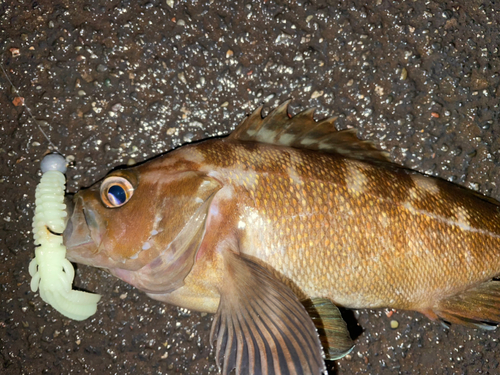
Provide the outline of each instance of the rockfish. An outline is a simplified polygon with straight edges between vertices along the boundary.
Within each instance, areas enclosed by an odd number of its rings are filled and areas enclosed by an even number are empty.
[[[157,300],[194,310],[215,313],[210,340],[216,343],[216,362],[225,375],[236,369],[236,374],[319,374],[325,371],[322,351],[327,359],[341,358],[354,346],[336,305],[351,308],[393,308],[419,311],[432,319],[490,329],[500,321],[500,282],[494,279],[500,275],[500,204],[475,192],[391,163],[386,153],[376,150],[372,144],[358,139],[354,129],[336,131],[333,118],[315,122],[312,109],[289,117],[287,101],[263,119],[260,108],[242,122],[229,136],[186,145],[140,165],[114,171],[93,186],[76,194],[73,199],[74,206],[64,237],[69,260],[105,269]]]

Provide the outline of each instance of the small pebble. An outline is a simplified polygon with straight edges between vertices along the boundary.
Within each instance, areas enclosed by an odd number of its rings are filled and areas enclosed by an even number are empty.
[[[203,123],[202,123],[198,121],[192,121],[191,124],[191,126],[202,128],[204,127]]]
[[[313,99],[323,96],[324,92],[325,91],[322,90],[318,91],[314,91],[311,95],[311,99]]]
[[[17,97],[13,99],[12,103],[17,107],[22,106],[24,105],[24,101],[25,101],[24,97]]]
[[[407,76],[407,71],[404,67],[401,71],[401,77],[400,75],[401,80],[406,80]]]
[[[265,97],[263,101],[266,102],[268,102],[272,100],[276,95],[275,94],[271,94],[269,95],[266,97]]]
[[[194,134],[190,132],[189,132],[183,137],[183,141],[186,142],[191,142],[194,136]]]
[[[123,107],[121,103],[117,103],[111,107],[112,111],[117,112],[121,111]]]
[[[20,56],[20,52],[19,48],[10,48],[9,50],[11,53],[13,57],[17,57]]]
[[[97,67],[97,71],[100,72],[105,72],[109,69],[108,68],[106,65],[100,64]]]
[[[187,81],[183,72],[179,72],[181,73],[178,73],[178,77],[180,81],[184,84],[187,84]]]

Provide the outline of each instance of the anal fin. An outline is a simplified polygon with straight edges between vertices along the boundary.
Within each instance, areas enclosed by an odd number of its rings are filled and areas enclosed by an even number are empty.
[[[354,343],[347,328],[347,325],[343,319],[339,309],[330,300],[323,298],[316,298],[303,303],[306,309],[313,321],[319,334],[324,353],[325,359],[330,360],[336,360],[341,358],[350,353],[354,347]]]
[[[320,342],[313,323],[302,304],[289,288],[273,276],[271,272],[243,255],[228,250],[223,253],[224,263],[224,272],[220,303],[213,322],[211,333],[211,341],[217,340],[216,347],[216,357],[217,363],[223,374],[229,374],[235,368],[235,375],[298,375],[302,374],[317,375],[324,373],[325,369]]]
[[[448,298],[439,302],[433,312],[440,318],[450,323],[458,324],[486,329],[495,329],[496,325],[500,323],[500,281],[492,280]]]

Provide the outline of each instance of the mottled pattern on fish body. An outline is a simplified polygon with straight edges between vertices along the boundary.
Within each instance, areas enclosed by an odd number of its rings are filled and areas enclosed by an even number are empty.
[[[321,353],[323,348],[326,358],[337,359],[350,352],[353,344],[336,304],[355,308],[388,307],[421,311],[431,318],[488,329],[500,322],[500,281],[492,279],[500,275],[500,203],[447,182],[396,166],[370,143],[358,140],[354,130],[335,131],[332,118],[314,122],[311,109],[289,117],[286,102],[263,119],[259,108],[226,138],[210,140],[186,146],[136,167],[112,172],[101,182],[75,195],[73,213],[64,234],[69,260],[101,267],[159,300],[187,308],[215,313],[211,332],[217,363],[225,375],[235,369],[237,375],[266,374],[322,374],[325,368]]]
[[[424,310],[433,306],[438,300],[498,275],[500,271],[500,215],[498,206],[480,199],[468,191],[441,180],[383,163],[370,163],[333,154],[326,154],[262,144],[242,144],[224,140],[205,143],[198,146],[208,166],[218,172],[234,189],[239,201],[238,227],[242,232],[248,254],[257,257],[280,274],[288,285],[299,295],[331,298],[334,302],[349,307],[375,307],[388,306],[398,308]]]

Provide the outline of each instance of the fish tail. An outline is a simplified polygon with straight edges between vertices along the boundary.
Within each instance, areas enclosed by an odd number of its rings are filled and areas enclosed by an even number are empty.
[[[492,280],[438,302],[435,308],[431,311],[427,310],[422,312],[432,319],[439,318],[448,323],[465,325],[485,329],[495,329],[500,322],[500,280]]]

